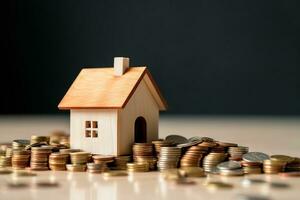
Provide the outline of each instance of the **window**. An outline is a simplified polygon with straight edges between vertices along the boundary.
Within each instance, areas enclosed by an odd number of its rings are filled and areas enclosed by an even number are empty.
[[[98,121],[85,121],[85,137],[96,138],[98,137]]]

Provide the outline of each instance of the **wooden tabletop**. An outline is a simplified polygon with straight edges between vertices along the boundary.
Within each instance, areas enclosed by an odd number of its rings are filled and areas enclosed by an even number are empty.
[[[55,172],[51,171],[46,172],[37,172],[39,176],[33,177],[29,177],[17,178],[10,175],[0,175],[0,199],[20,199],[24,200],[29,199],[40,199],[47,200],[70,199],[74,200],[91,199],[95,200],[110,199],[114,200],[123,199],[173,199],[241,199],[240,194],[247,194],[263,196],[272,199],[299,199],[300,191],[300,178],[287,178],[276,175],[255,175],[240,177],[226,177],[215,175],[211,175],[205,178],[195,178],[196,185],[177,185],[163,179],[159,172],[138,173],[132,174],[127,177],[120,177],[106,178],[99,174],[93,175],[86,173]],[[169,134],[179,134],[186,137],[197,136],[208,136],[220,141],[233,142],[249,147],[250,151],[261,151],[270,154],[285,154],[300,157],[300,118],[282,118],[278,117],[274,118],[252,117],[216,117],[166,116],[161,118],[160,127],[160,137],[162,138]],[[0,142],[8,142],[13,139],[22,138],[29,138],[31,134],[36,134],[40,135],[47,134],[55,130],[61,130],[68,131],[69,123],[67,116],[2,116],[0,119]],[[217,180],[235,185],[232,189],[211,190],[204,186],[206,181]],[[7,183],[13,181],[21,181],[30,185],[26,188],[14,189],[7,187]],[[47,180],[59,183],[57,187],[49,188],[38,187],[36,183]],[[256,178],[266,181],[264,184],[247,185],[245,179]],[[287,188],[275,188],[270,185],[271,182],[285,183],[289,185]]]

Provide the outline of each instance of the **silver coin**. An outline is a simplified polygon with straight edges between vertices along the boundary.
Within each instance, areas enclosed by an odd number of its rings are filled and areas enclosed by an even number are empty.
[[[184,137],[179,135],[168,135],[165,139],[166,141],[172,143],[176,144],[180,144],[187,143],[188,142],[187,138]]]
[[[202,141],[202,137],[196,136],[194,137],[192,137],[188,139],[188,142],[199,141],[203,142]]]
[[[219,169],[220,174],[222,175],[235,176],[239,176],[244,174],[244,170],[241,168],[239,169],[231,169],[233,170],[223,169],[221,170]]]
[[[262,161],[266,160],[270,158],[268,155],[261,152],[251,152],[247,153],[243,155],[243,159],[244,161],[253,162],[264,162]]]
[[[242,167],[240,163],[235,161],[225,161],[227,162],[223,162],[217,165],[217,168],[221,170],[226,169],[230,170],[234,169],[238,169]]]

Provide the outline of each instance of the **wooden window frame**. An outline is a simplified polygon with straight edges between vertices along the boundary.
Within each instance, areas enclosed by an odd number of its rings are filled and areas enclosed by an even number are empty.
[[[84,130],[85,138],[98,138],[99,129],[99,125],[98,121],[88,120],[86,122],[85,120],[84,126]]]

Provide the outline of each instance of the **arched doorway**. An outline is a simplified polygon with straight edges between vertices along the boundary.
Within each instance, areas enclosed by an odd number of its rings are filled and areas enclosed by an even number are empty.
[[[147,127],[146,120],[142,117],[141,116],[139,117],[135,120],[134,138],[135,137],[134,139],[135,143],[143,143],[147,142]]]

